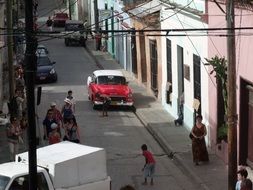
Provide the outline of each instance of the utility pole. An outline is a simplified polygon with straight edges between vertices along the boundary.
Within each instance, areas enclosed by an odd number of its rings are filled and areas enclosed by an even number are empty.
[[[97,0],[94,0],[94,11],[95,25],[95,29],[97,33],[99,30],[99,15],[98,8],[98,4]]]
[[[35,84],[36,64],[36,57],[35,53],[36,49],[36,33],[34,30],[33,4],[33,0],[25,0],[25,27],[26,41],[25,64],[26,93],[27,101],[28,123],[28,133],[29,147],[28,151],[29,167],[29,190],[37,190],[37,169],[36,142],[36,131],[35,108],[35,101],[34,88]]]
[[[68,4],[69,14],[69,19],[72,20],[72,16],[71,5],[71,0],[68,0]]]
[[[13,32],[12,17],[12,7],[13,1],[11,0],[7,0],[6,3],[7,24],[7,31],[8,35],[7,37],[8,55],[8,61],[9,79],[9,96],[10,94],[9,100],[11,100],[14,95],[15,82],[14,81],[14,74],[13,57],[13,34],[12,36]]]
[[[235,32],[234,27],[235,29],[234,10],[234,0],[227,0],[227,11],[226,9],[227,28],[231,28],[227,30],[228,37],[227,38],[227,43],[228,65],[228,110],[227,114],[228,134],[228,189],[230,190],[234,190],[237,178],[237,114],[236,91],[236,57],[235,36]]]

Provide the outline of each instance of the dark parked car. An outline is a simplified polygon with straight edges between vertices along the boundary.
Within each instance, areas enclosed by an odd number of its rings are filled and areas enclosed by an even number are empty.
[[[39,56],[48,56],[49,52],[47,48],[43,45],[41,45],[41,44],[37,46],[36,55]]]
[[[56,82],[57,80],[57,74],[55,70],[54,65],[57,62],[52,62],[49,58],[48,56],[37,56],[37,64],[36,81],[37,83],[46,82]]]
[[[74,43],[81,45],[85,47],[87,37],[85,32],[83,31],[85,30],[84,23],[82,21],[68,20],[67,20],[65,24],[65,30],[64,34],[65,41],[65,45],[68,46]]]

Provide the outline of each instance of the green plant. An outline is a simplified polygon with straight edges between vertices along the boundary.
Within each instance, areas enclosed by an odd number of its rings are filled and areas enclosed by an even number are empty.
[[[221,81],[222,85],[222,91],[224,102],[225,113],[227,113],[227,62],[225,58],[219,58],[216,54],[216,56],[210,59],[206,59],[207,63],[204,64],[207,65],[211,65],[213,68],[213,70],[209,73],[212,74],[215,72],[215,77]]]
[[[227,141],[227,137],[228,127],[226,123],[225,122],[222,126],[218,127],[217,135],[218,141],[224,140]]]
[[[223,57],[221,58],[216,55],[216,56],[210,59],[206,59],[207,63],[204,64],[213,67],[213,70],[209,73],[211,74],[215,73],[215,77],[220,81],[221,81],[222,87],[222,94],[224,102],[225,115],[227,115],[227,106],[228,108],[227,99],[228,99],[227,94],[227,62],[225,58]],[[221,142],[222,139],[226,141],[227,139],[227,135],[228,127],[226,123],[223,123],[223,125],[218,127],[218,136],[217,134],[218,140],[220,140]]]

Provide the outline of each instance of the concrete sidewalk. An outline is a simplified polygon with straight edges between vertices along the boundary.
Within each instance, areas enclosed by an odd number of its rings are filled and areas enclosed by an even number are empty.
[[[207,164],[203,164],[199,166],[195,166],[192,161],[191,142],[189,138],[189,131],[182,126],[174,126],[174,118],[167,112],[163,108],[160,102],[152,95],[148,93],[146,88],[142,85],[138,84],[133,76],[122,68],[107,52],[95,51],[95,45],[94,40],[87,40],[87,50],[93,58],[100,69],[119,69],[123,71],[130,85],[134,92],[134,96],[136,111],[136,115],[161,146],[170,159],[172,159],[178,167],[184,171],[184,173],[192,179],[194,183],[199,184],[200,189],[213,190],[223,190],[228,189],[227,183],[228,174],[227,167],[224,162],[217,157],[213,152],[209,150],[209,154],[210,162]]]

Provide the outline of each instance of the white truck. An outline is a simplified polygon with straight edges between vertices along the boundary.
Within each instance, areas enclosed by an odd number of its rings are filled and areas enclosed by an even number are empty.
[[[66,189],[71,190],[111,190],[111,180],[107,173],[105,150],[102,148],[92,147],[65,141],[63,142],[37,149],[37,178],[38,190],[62,190]],[[11,162],[0,164],[0,190],[28,190],[28,152],[24,152],[16,156],[15,162]]]

